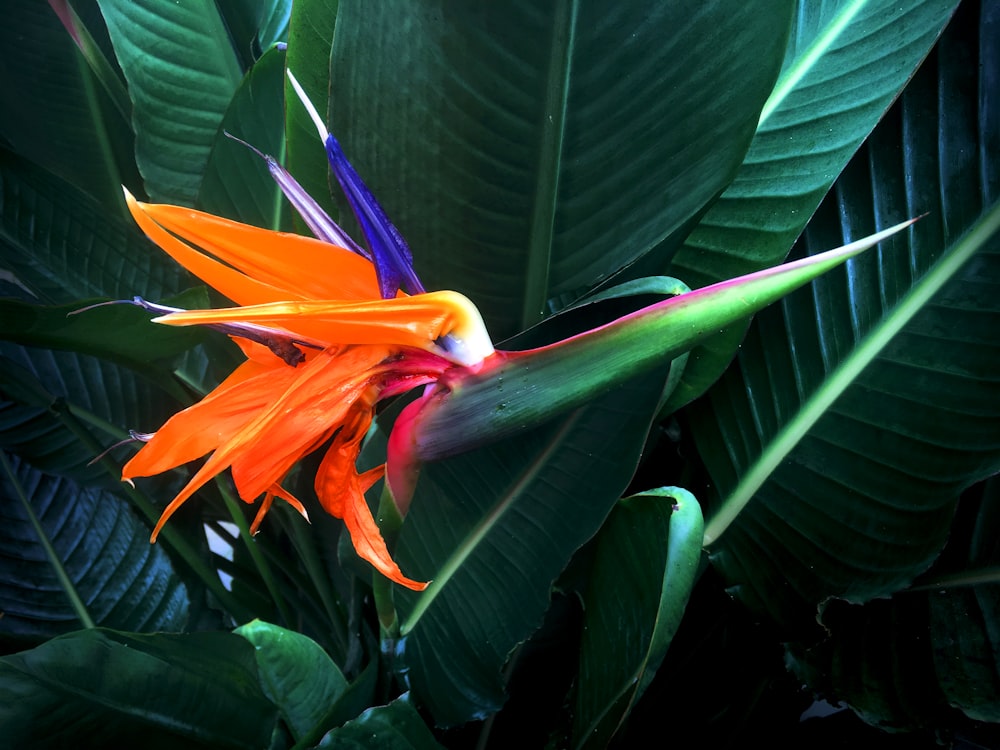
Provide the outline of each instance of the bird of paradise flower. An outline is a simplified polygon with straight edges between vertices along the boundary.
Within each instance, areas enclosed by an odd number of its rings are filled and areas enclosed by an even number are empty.
[[[125,191],[128,208],[142,230],[185,268],[240,306],[226,309],[183,311],[134,300],[159,315],[153,321],[170,325],[205,325],[223,330],[239,345],[247,359],[202,401],[172,416],[122,469],[125,481],[161,473],[208,455],[207,459],[164,511],[152,534],[153,541],[170,516],[208,481],[228,468],[241,499],[249,504],[264,496],[251,529],[254,533],[277,497],[305,515],[304,505],[281,484],[299,459],[326,447],[315,477],[315,492],[324,510],[344,522],[358,555],[388,579],[417,591],[429,584],[406,577],[392,558],[364,495],[384,475],[401,514],[405,513],[421,463],[454,453],[473,442],[440,426],[470,413],[481,414],[478,441],[494,439],[574,407],[629,376],[685,352],[711,331],[744,317],[912,223],[908,221],[833,251],[680,295],[551,346],[527,352],[496,352],[477,309],[469,299],[454,291],[426,292],[416,275],[408,248],[290,72],[290,79],[325,144],[329,162],[357,219],[369,248],[359,247],[273,159],[265,156],[270,172],[317,238],[259,229],[188,208],[141,203]],[[425,385],[424,396],[403,410],[390,437],[387,464],[359,473],[355,464],[379,402]],[[492,383],[514,381],[533,377],[536,384],[515,408],[499,411],[489,406]]]

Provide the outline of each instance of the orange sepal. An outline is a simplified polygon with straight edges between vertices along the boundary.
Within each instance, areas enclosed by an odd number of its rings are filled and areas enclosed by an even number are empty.
[[[369,508],[364,495],[384,474],[384,466],[380,466],[358,475],[356,465],[361,442],[371,422],[371,414],[358,412],[351,424],[344,426],[325,456],[316,474],[315,487],[319,501],[328,513],[343,520],[357,554],[372,565],[378,572],[394,582],[416,591],[423,591],[430,583],[416,581],[405,576],[392,558]]]
[[[263,229],[187,208],[164,204],[145,204],[126,196],[133,216],[147,234],[191,272],[239,304],[253,304],[284,299],[371,299],[380,297],[374,266],[370,261],[346,249],[309,237]],[[258,297],[266,289],[279,290],[279,294],[263,299]],[[217,266],[236,271],[244,280],[236,280],[232,273],[221,273]],[[204,263],[209,256],[214,257],[215,267]],[[201,250],[192,250],[177,236]],[[180,244],[189,249],[175,254]],[[194,258],[192,252],[202,256],[201,260]]]

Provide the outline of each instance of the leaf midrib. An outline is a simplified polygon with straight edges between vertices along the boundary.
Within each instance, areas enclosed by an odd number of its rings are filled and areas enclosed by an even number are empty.
[[[576,428],[578,422],[585,410],[579,409],[569,415],[544,448],[538,451],[534,459],[516,479],[493,507],[471,531],[443,563],[437,575],[420,595],[400,629],[401,636],[405,636],[414,629],[423,615],[456,574],[513,505],[530,487],[542,470],[548,465],[553,454],[563,446],[566,440]]]
[[[834,403],[903,328],[924,308],[943,286],[955,276],[966,262],[1000,229],[1000,201],[996,201],[961,238],[870,332],[859,340],[853,351],[829,375],[822,384],[803,404],[801,409],[780,429],[723,502],[718,511],[705,527],[704,545],[709,546],[719,538],[775,470]]]
[[[572,60],[579,6],[579,0],[559,0],[554,12],[553,33],[548,67],[544,106],[541,113],[539,156],[527,247],[525,285],[520,328],[525,329],[538,322],[544,311],[548,292],[555,220],[559,187]]]

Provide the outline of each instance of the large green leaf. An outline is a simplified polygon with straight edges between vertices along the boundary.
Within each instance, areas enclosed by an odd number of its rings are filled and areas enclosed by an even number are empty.
[[[846,172],[809,227],[800,250],[805,253],[847,233],[862,234],[901,215],[929,212],[908,234],[820,279],[808,293],[796,293],[758,316],[734,366],[691,414],[691,424],[723,503],[706,524],[706,540],[712,543],[713,559],[743,600],[785,622],[812,623],[817,604],[832,595],[859,602],[900,589],[930,564],[944,543],[957,497],[963,488],[1000,468],[1000,340],[996,323],[1000,301],[1000,175],[995,146],[1000,140],[998,60],[991,29],[959,18],[902,98]]]
[[[407,694],[389,704],[371,708],[355,719],[329,733],[317,747],[322,748],[335,748],[339,750],[365,750],[375,745],[386,750],[440,750],[441,746],[436,740],[413,705]]]
[[[206,169],[199,196],[200,209],[264,228],[280,229],[284,200],[264,161],[249,149],[226,136],[228,132],[278,160],[282,161],[284,146],[284,110],[285,52],[273,47],[250,69],[233,98],[222,122],[222,128],[217,135]]]
[[[663,659],[681,621],[698,571],[703,532],[702,513],[696,499],[684,490],[674,487],[649,491],[624,499],[617,505],[598,535],[592,573],[584,599],[584,619],[573,733],[575,747],[606,747],[652,680]]]
[[[920,587],[860,606],[834,602],[824,613],[824,623],[829,629],[829,637],[813,648],[794,644],[789,650],[788,661],[794,672],[818,693],[834,701],[846,703],[870,723],[895,730],[931,728],[940,731],[969,726],[969,721],[1000,722],[1000,590],[998,533],[1000,529],[1000,484],[995,478],[962,497],[962,508],[973,521],[965,525],[962,512],[944,555]]]
[[[397,650],[415,696],[441,724],[458,724],[499,710],[504,697],[500,670],[511,651],[539,626],[548,604],[551,585],[578,547],[596,532],[631,477],[662,387],[664,372],[649,375],[541,428],[491,446],[424,467],[397,549],[397,558],[407,574],[433,582],[423,593],[398,592],[403,638]]]
[[[149,545],[149,529],[120,498],[102,490],[81,488],[68,480],[45,475],[17,459],[11,457],[12,476],[0,471],[0,593],[5,615],[0,619],[0,637],[7,652],[13,644],[21,648],[81,627],[45,551],[44,545],[18,498],[22,493],[29,501],[45,535],[94,623],[108,627],[134,631],[177,631],[186,625],[188,600],[184,585],[176,578],[162,546]]]
[[[125,115],[118,111],[98,83],[50,4],[37,2],[22,4],[0,27],[0,79],[5,83],[0,89],[0,134],[21,155],[43,165],[108,205],[120,204],[120,184],[136,178],[131,131]]]
[[[190,282],[187,273],[141,235],[130,220],[111,215],[96,200],[53,174],[6,150],[0,149],[0,288],[4,296],[28,296],[35,301],[47,304],[60,304],[93,297],[130,298],[137,293],[154,301],[179,292]]]
[[[154,201],[190,205],[195,201],[212,145],[225,112],[242,76],[234,49],[215,4],[206,2],[176,3],[153,0],[100,0],[100,5],[120,64],[127,80],[133,105],[133,127],[136,138],[136,159],[148,194]]]
[[[329,99],[331,104],[341,98],[341,91],[333,95],[330,88],[330,54],[338,13],[339,0],[296,0],[293,5],[289,28],[289,44],[286,63],[312,100],[322,110],[322,102]],[[331,175],[321,148],[319,148],[315,127],[302,107],[290,106],[285,109],[287,150],[286,166],[308,193],[336,219],[337,213],[331,190]],[[288,82],[284,93],[290,102],[295,99],[295,92]],[[300,231],[306,232],[305,223],[299,222]]]
[[[695,288],[780,263],[839,174],[926,56],[957,4],[957,0],[801,0],[782,73],[762,113],[751,147],[734,181],[701,220],[674,259],[668,272]],[[732,358],[746,329],[739,323],[695,350],[682,382],[673,395],[667,410],[673,410],[703,393],[717,379]]]
[[[347,691],[348,683],[340,670],[318,644],[302,634],[255,620],[233,631],[253,644],[265,694],[279,709],[294,738],[299,741],[321,722],[330,708]]]
[[[697,214],[733,178],[780,65],[790,20],[791,2],[639,3],[586,2],[470,4],[456,0],[368,3],[340,2],[331,65],[331,122],[348,155],[413,247],[417,267],[430,288],[458,288],[476,301],[498,339],[540,320],[553,296],[581,291],[643,255]]]
[[[56,748],[69,746],[84,748],[127,747],[162,748],[268,748],[277,718],[276,708],[266,699],[259,687],[252,646],[239,636],[223,633],[136,635],[95,628],[56,638],[33,650],[0,659],[0,734],[11,747]]]
[[[89,465],[96,455],[95,446],[108,446],[125,437],[125,429],[153,432],[177,409],[177,403],[163,397],[162,391],[129,370],[95,358],[70,352],[28,348],[0,341],[0,444],[47,472],[71,478],[85,484],[114,484],[103,468]],[[70,428],[69,421],[90,433],[92,444],[82,443]]]

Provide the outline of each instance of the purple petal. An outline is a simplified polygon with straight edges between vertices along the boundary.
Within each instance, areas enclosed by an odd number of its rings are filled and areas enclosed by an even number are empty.
[[[372,259],[370,253],[352,240],[332,219],[292,176],[271,156],[262,152],[251,144],[225,131],[226,136],[250,149],[266,162],[269,172],[284,194],[316,237],[330,244],[348,249],[370,260]]]
[[[347,198],[364,234],[374,258],[382,298],[394,298],[401,285],[410,294],[424,293],[425,289],[416,275],[412,262],[412,255],[404,239],[388,218],[381,206],[348,160],[335,137],[328,133],[325,142],[327,154],[332,168]]]

